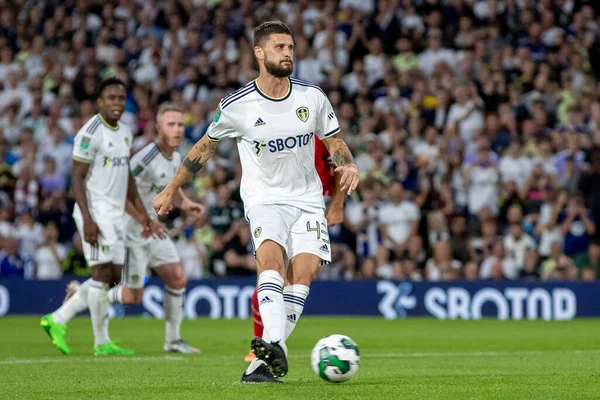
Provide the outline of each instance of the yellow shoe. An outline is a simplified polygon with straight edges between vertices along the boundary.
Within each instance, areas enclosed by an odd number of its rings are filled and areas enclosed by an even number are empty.
[[[253,351],[251,349],[244,359],[244,362],[248,362],[248,363],[252,361],[255,357],[255,355]]]

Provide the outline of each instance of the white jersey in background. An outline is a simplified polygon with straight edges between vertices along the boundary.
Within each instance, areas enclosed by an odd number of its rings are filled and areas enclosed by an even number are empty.
[[[122,284],[131,288],[141,288],[144,284],[143,277],[148,266],[153,267],[179,262],[180,258],[176,248],[171,239],[147,238],[142,237],[143,229],[141,225],[128,214],[125,214],[125,230],[126,260],[122,277]],[[146,146],[132,157],[130,167],[136,182],[137,189],[146,210],[151,219],[156,220],[159,218],[151,205],[155,196],[165,188],[175,175],[182,159],[178,152],[174,152],[171,157],[167,157],[161,150],[158,144],[153,143]]]
[[[73,160],[90,164],[85,183],[88,206],[92,218],[97,225],[101,233],[96,244],[92,246],[84,240],[83,245],[84,256],[90,266],[108,263],[119,265],[124,264],[125,254],[123,239],[123,217],[126,201],[129,178],[129,159],[132,140],[131,130],[124,124],[118,123],[116,128],[110,127],[98,113],[88,121],[76,135],[73,150]],[[79,207],[76,203],[72,213],[81,237],[85,239],[83,217]]]
[[[152,206],[152,202],[155,196],[163,190],[174,177],[181,163],[181,157],[179,153],[175,151],[170,158],[163,153],[157,143],[151,143],[145,147],[133,156],[130,163],[130,168],[135,179],[137,188],[145,208],[148,214],[152,219],[157,220],[158,216]]]
[[[243,172],[241,184],[241,195],[247,216],[252,207],[259,205],[276,204],[294,206],[307,212],[322,213],[325,208],[323,199],[321,182],[314,166],[315,142],[314,136],[324,139],[337,134],[340,130],[337,118],[329,101],[324,92],[313,84],[290,77],[289,91],[283,98],[274,99],[261,92],[254,80],[242,88],[221,100],[212,123],[207,132],[209,138],[216,141],[226,138],[236,138]]]
[[[93,217],[100,216],[104,213],[124,213],[125,203],[127,193],[129,174],[129,161],[132,138],[132,134],[129,128],[124,124],[119,123],[116,128],[110,127],[104,120],[101,115],[97,114],[88,121],[79,131],[75,137],[73,151],[73,159],[77,161],[90,164],[90,168],[85,183],[87,194],[88,206]]]
[[[133,156],[130,163],[130,168],[135,179],[138,192],[146,210],[151,219],[158,220],[158,216],[152,206],[152,202],[155,196],[163,190],[173,178],[181,162],[181,155],[175,151],[171,157],[167,157],[156,143],[151,143],[145,147]],[[141,237],[144,228],[128,214],[126,214],[125,219],[126,238],[128,243],[135,242],[140,243],[145,241]]]

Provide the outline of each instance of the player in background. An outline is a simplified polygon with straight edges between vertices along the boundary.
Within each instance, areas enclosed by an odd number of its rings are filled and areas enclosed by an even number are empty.
[[[337,118],[327,97],[321,89],[312,84],[292,78],[294,44],[290,29],[282,22],[272,21],[261,24],[254,31],[254,52],[259,64],[259,77],[220,101],[212,123],[204,137],[198,141],[186,156],[174,179],[154,200],[153,205],[160,216],[172,210],[172,199],[179,188],[202,168],[215,151],[220,140],[224,138],[236,138],[243,172],[241,184],[241,192],[246,217],[250,224],[257,263],[259,308],[264,327],[263,337],[252,339],[251,347],[256,356],[242,377],[242,382],[281,382],[280,378],[288,373],[286,340],[292,332],[302,312],[311,281],[322,261],[329,262],[331,258],[322,188],[314,164],[315,151],[314,136],[321,138],[330,152],[344,192],[351,193],[359,183],[358,168],[346,144],[337,134],[340,130]],[[284,275],[290,284],[284,289]]]
[[[341,175],[334,172],[335,168],[332,163],[331,157],[327,148],[321,139],[315,136],[315,167],[320,179],[323,189],[323,194],[326,204],[328,203],[328,210],[326,214],[327,223],[329,227],[334,226],[343,222],[344,214],[343,206],[344,202],[344,194],[341,190],[340,180]],[[254,337],[262,337],[263,333],[263,328],[262,319],[260,315],[257,290],[255,289],[251,301],[251,307]],[[250,362],[256,357],[251,349],[244,359],[245,362]]]
[[[169,238],[143,237],[143,224],[146,216],[138,211],[132,202],[127,201],[125,223],[126,258],[121,283],[109,291],[109,299],[112,303],[131,304],[141,303],[145,283],[146,269],[149,265],[165,282],[163,302],[166,322],[164,352],[199,353],[198,349],[194,348],[181,338],[180,329],[183,318],[183,303],[187,282],[182,263],[173,241]],[[176,151],[184,137],[184,122],[182,109],[173,104],[167,103],[160,106],[157,113],[157,125],[158,137],[156,142],[148,145],[132,157],[130,167],[146,211],[152,220],[158,221],[158,217],[152,206],[153,197],[172,180],[181,162],[181,155]],[[190,200],[180,188],[174,196],[174,204],[198,219],[204,212],[203,206]]]
[[[109,306],[107,295],[109,287],[121,281],[121,271],[125,257],[123,221],[126,200],[130,201],[142,216],[141,220],[145,236],[158,233],[158,228],[149,217],[138,193],[134,179],[129,169],[132,139],[132,133],[126,125],[118,123],[125,109],[126,92],[124,83],[114,77],[99,83],[97,104],[100,112],[90,119],[76,135],[73,148],[72,189],[76,204],[73,211],[73,216],[83,241],[84,256],[92,271],[92,277],[82,284],[78,291],[55,312],[42,317],[41,325],[61,352],[67,355],[71,353],[65,339],[66,325],[77,313],[89,308],[95,340],[94,355],[131,355],[134,351],[121,348],[111,341],[108,331],[109,320],[108,316]]]

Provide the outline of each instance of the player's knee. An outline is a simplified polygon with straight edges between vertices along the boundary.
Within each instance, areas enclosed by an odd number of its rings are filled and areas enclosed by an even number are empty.
[[[173,289],[184,289],[187,285],[187,277],[186,277],[182,267],[180,264],[176,264],[173,269],[172,279],[167,284],[167,286]]]
[[[175,263],[173,264],[168,264],[159,268],[156,270],[159,275],[163,280],[166,286],[172,289],[178,290],[179,289],[184,289],[187,285],[187,278],[184,271],[181,263]]]
[[[178,285],[179,289],[182,289],[186,287],[187,285],[187,278],[183,272],[182,273],[179,279],[178,280]]]
[[[280,264],[280,262],[273,258],[274,259],[268,259],[261,262],[260,267],[261,271],[271,270],[279,272],[281,271],[282,267]]]
[[[283,260],[283,249],[279,244],[271,240],[266,240],[257,248],[256,256],[258,272],[261,273],[267,270],[272,270],[283,274],[284,269]]]
[[[318,265],[314,267],[299,268],[295,268],[293,274],[290,278],[290,284],[298,284],[302,285],[309,286],[314,278],[316,277],[318,270]]]

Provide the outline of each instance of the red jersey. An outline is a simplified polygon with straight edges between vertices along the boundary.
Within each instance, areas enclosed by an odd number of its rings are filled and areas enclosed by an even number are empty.
[[[329,152],[326,146],[321,139],[319,139],[315,134],[315,167],[321,181],[323,188],[323,196],[332,196],[335,192],[335,183],[334,170]]]

